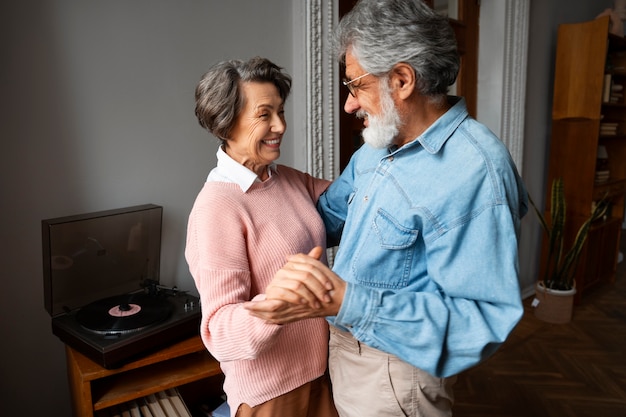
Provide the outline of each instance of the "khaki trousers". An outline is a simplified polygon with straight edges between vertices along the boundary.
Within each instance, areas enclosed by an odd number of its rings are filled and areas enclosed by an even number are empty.
[[[370,347],[353,338],[351,334],[331,326],[331,332],[329,346],[329,367],[336,407],[341,417],[448,417],[452,415],[453,394],[452,387],[457,378],[437,378],[391,355]]]
[[[236,417],[339,417],[334,406],[330,386],[328,374],[321,377],[289,392],[252,408],[245,404],[241,404],[237,410]]]

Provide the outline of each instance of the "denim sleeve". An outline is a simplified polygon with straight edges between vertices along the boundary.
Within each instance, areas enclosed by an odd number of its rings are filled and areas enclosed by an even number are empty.
[[[518,280],[518,259],[516,226],[519,222],[516,209],[513,213],[506,204],[491,206],[467,222],[425,243],[428,279],[434,283],[436,290],[426,292],[408,288],[390,290],[349,283],[339,314],[333,320],[335,325],[349,329],[357,339],[370,346],[397,356],[409,363],[436,376],[446,377],[456,374],[477,364],[492,354],[504,341],[521,318],[523,311]],[[390,268],[381,268],[382,273]]]
[[[348,207],[350,199],[353,194],[353,187],[349,184],[353,183],[351,163],[343,172],[326,190],[319,198],[317,205],[317,209],[325,225],[327,237],[327,246],[330,247],[338,245],[341,237],[347,214]]]

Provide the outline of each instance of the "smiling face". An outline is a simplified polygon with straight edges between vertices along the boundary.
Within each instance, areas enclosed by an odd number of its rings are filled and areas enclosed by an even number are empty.
[[[376,115],[361,110],[357,111],[356,116],[368,120],[369,124],[362,132],[362,136],[365,142],[371,146],[380,149],[388,147],[393,144],[399,133],[400,119],[399,115],[392,98],[387,78],[381,80],[379,88],[380,94],[380,112]]]
[[[242,82],[241,89],[244,99],[243,107],[235,122],[229,139],[225,141],[225,151],[232,158],[257,174],[262,181],[268,178],[267,169],[268,165],[278,159],[280,155],[280,146],[286,127],[284,115],[284,104],[275,85],[271,83],[249,82]]]
[[[391,90],[389,86],[387,77],[380,79],[372,75],[355,81],[353,85],[355,95],[348,95],[344,108],[347,113],[355,113],[356,117],[363,119],[365,128],[362,132],[362,136],[365,142],[376,148],[384,148],[390,146],[399,134],[400,118],[391,95]],[[352,54],[348,52],[346,56],[346,76],[354,79],[365,72]]]

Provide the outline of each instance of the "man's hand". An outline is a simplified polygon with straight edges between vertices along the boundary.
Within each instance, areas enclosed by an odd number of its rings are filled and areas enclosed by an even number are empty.
[[[266,320],[271,323],[282,324],[306,318],[329,316],[337,314],[341,305],[347,284],[318,259],[322,256],[322,247],[315,247],[308,255],[300,254],[290,256],[284,267],[278,271],[266,290],[266,300],[246,303],[245,308],[249,310],[252,315]]]
[[[329,292],[334,288],[331,281],[326,279],[323,275],[313,272],[315,279],[311,279],[307,276],[311,271],[298,263],[298,261],[293,262],[290,256],[287,262],[283,268],[276,273],[274,278],[265,290],[266,299],[276,299],[285,301],[294,304],[308,303],[313,308],[320,308],[323,302],[330,303],[330,297]],[[322,257],[322,248],[318,246],[314,248],[309,252],[308,257],[318,260]]]
[[[244,306],[252,316],[254,316],[274,324],[284,324],[304,319],[316,317],[324,317],[328,314],[325,309],[313,309],[307,304],[293,304],[282,300],[274,299],[269,300],[268,299],[261,301],[250,301],[245,303]]]

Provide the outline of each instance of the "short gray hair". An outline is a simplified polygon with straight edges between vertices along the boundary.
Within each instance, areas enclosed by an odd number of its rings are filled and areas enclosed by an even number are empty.
[[[388,73],[399,62],[410,64],[416,73],[418,86],[420,93],[429,96],[439,96],[447,94],[448,87],[454,83],[459,72],[460,60],[457,49],[457,44],[454,32],[445,16],[438,14],[420,0],[360,0],[351,11],[342,18],[334,33],[333,45],[337,60],[344,62],[348,48],[364,70],[378,76]]]
[[[291,86],[291,77],[278,66],[266,58],[255,57],[246,61],[238,60],[232,60],[220,62],[214,65],[203,75],[196,88],[195,93],[196,106],[195,113],[201,126],[223,141],[228,139],[235,122],[243,107],[245,98],[241,92],[241,82],[268,82],[275,85],[283,102],[288,98]]]

